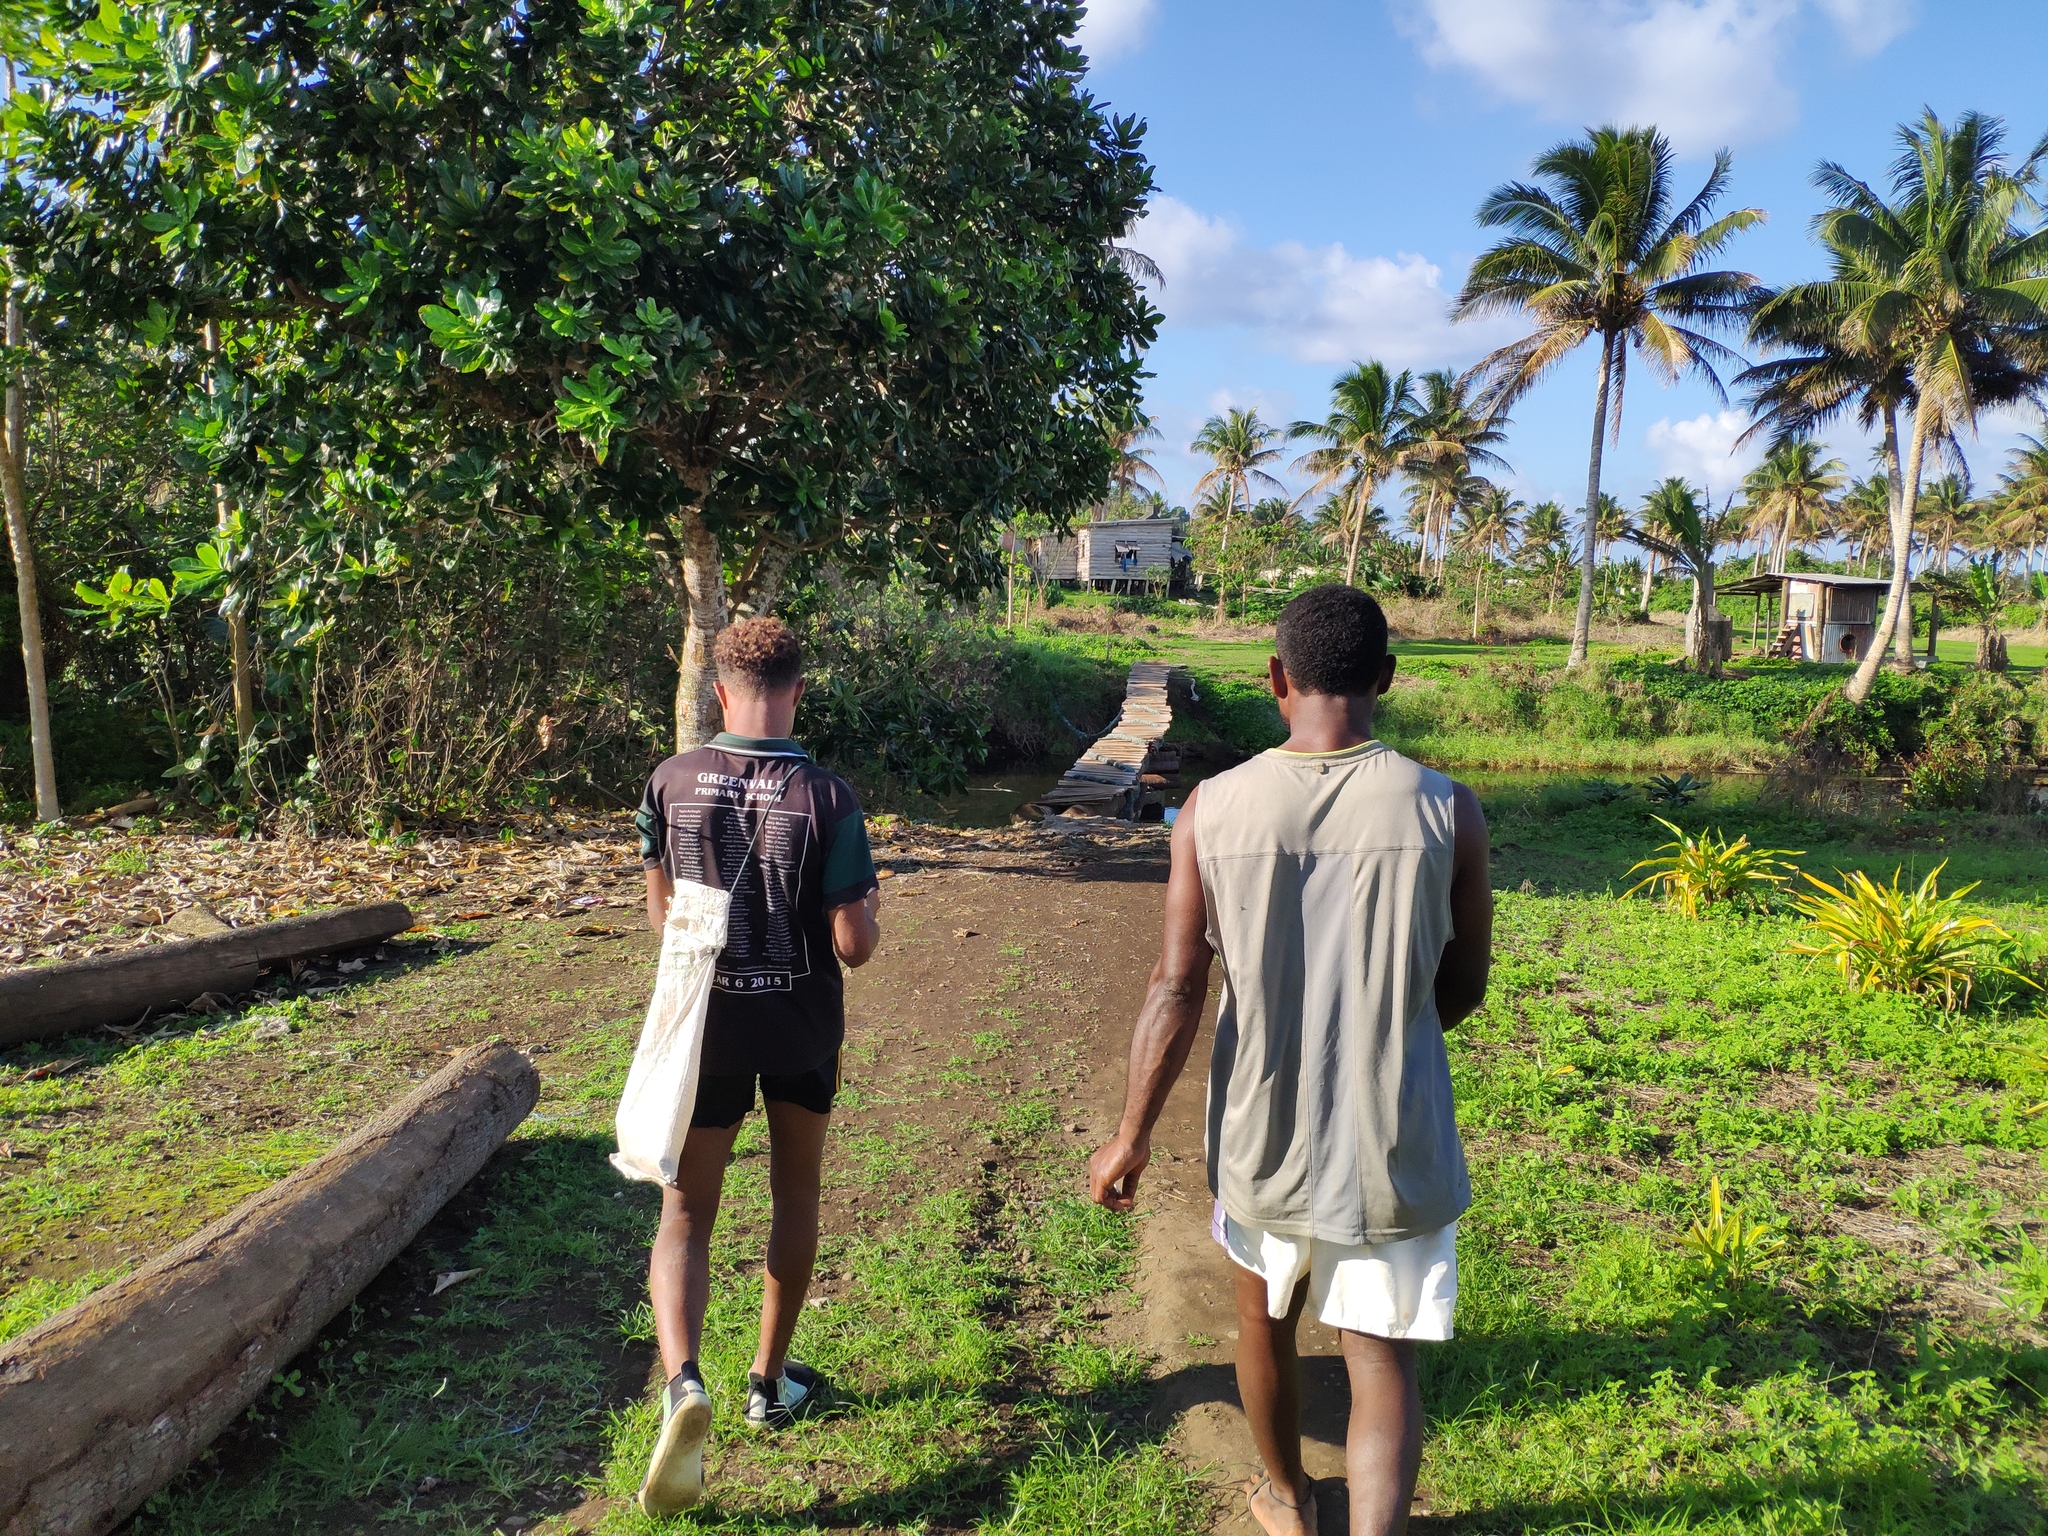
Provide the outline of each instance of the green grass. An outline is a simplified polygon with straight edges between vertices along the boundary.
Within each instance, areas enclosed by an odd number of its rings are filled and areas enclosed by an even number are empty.
[[[1450,1038],[1476,1203],[1461,1223],[1458,1342],[1424,1352],[1424,1393],[1431,1417],[1423,1481],[1446,1529],[1460,1531],[2022,1533],[2048,1521],[2048,1357],[2037,1322],[2048,1298],[2048,1116],[2027,1114],[2045,1090],[2007,1046],[2048,1044],[2040,1000],[1949,1016],[1899,997],[1857,995],[1786,948],[1803,926],[1785,911],[1686,920],[1654,901],[1617,899],[1627,865],[1664,836],[1639,798],[1587,805],[1566,786],[1482,785],[1494,834],[1498,954],[1488,1003]],[[1982,879],[1979,908],[2048,950],[2042,825],[1951,816],[1884,825],[1770,807],[1747,785],[1719,785],[1704,803],[1668,816],[1802,849],[1809,868],[1922,866],[1947,856],[1955,880]],[[1725,1289],[1681,1243],[1716,1174],[1747,1216],[1774,1224],[1787,1243],[1763,1282]]]

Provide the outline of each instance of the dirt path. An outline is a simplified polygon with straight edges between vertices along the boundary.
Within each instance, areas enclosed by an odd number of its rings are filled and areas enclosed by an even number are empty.
[[[1242,1413],[1232,1364],[1237,1333],[1229,1262],[1210,1236],[1212,1202],[1204,1162],[1204,1110],[1216,997],[1213,988],[1199,1038],[1155,1132],[1153,1162],[1140,1187],[1141,1252],[1135,1281],[1143,1309],[1115,1324],[1118,1332],[1157,1359],[1160,1384],[1150,1411],[1154,1420],[1178,1420],[1171,1442],[1188,1464],[1206,1469],[1219,1513],[1214,1529],[1229,1536],[1255,1536],[1260,1529],[1247,1512],[1241,1488],[1261,1471]],[[1157,882],[1125,888],[1134,893],[1115,903],[1113,936],[1099,955],[1120,983],[1106,997],[1090,1074],[1094,1116],[1088,1130],[1099,1139],[1113,1128],[1121,1111],[1129,1035],[1158,946],[1163,918],[1164,844],[1160,844]],[[1317,1481],[1326,1534],[1343,1531],[1345,1422],[1349,1400],[1337,1333],[1310,1319],[1299,1333],[1305,1384],[1304,1450],[1306,1467]]]

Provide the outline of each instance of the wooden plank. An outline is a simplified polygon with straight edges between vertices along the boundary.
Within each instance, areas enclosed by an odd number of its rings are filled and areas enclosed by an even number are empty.
[[[137,1020],[148,1009],[179,1006],[212,991],[229,996],[252,988],[262,967],[288,960],[375,944],[413,925],[412,915],[402,903],[390,902],[355,905],[172,943],[157,944],[60,964],[0,972],[0,1046]]]
[[[112,1529],[228,1426],[483,1165],[537,1102],[538,1076],[531,1062],[509,1045],[474,1046],[339,1146],[260,1193],[173,1250],[0,1347],[0,1531],[7,1536],[97,1536]]]
[[[1040,801],[1047,806],[1120,803],[1126,813],[1135,815],[1143,794],[1142,777],[1172,719],[1168,691],[1169,667],[1159,662],[1137,662],[1130,669],[1124,708],[1106,731],[1084,750],[1053,790]],[[1119,524],[1091,524],[1086,532],[1115,527]]]

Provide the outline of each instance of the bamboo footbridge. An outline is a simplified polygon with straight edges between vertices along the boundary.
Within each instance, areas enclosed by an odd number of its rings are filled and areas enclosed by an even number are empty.
[[[1179,749],[1162,741],[1173,719],[1168,694],[1169,665],[1158,662],[1137,662],[1131,667],[1124,704],[1114,723],[1086,749],[1042,802],[1049,815],[1071,811],[1137,820],[1144,816],[1148,799],[1161,800],[1160,791],[1178,780]]]

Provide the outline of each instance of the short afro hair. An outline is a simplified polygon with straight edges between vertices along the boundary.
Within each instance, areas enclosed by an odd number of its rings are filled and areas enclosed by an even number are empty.
[[[1385,614],[1376,600],[1364,592],[1346,585],[1326,584],[1305,591],[1286,604],[1277,623],[1276,649],[1291,685],[1305,694],[1360,696],[1375,692],[1387,658],[1389,633]]]
[[[778,692],[798,682],[802,673],[802,651],[796,635],[783,621],[772,616],[746,618],[728,626],[715,641],[713,656],[721,682],[754,695]]]

